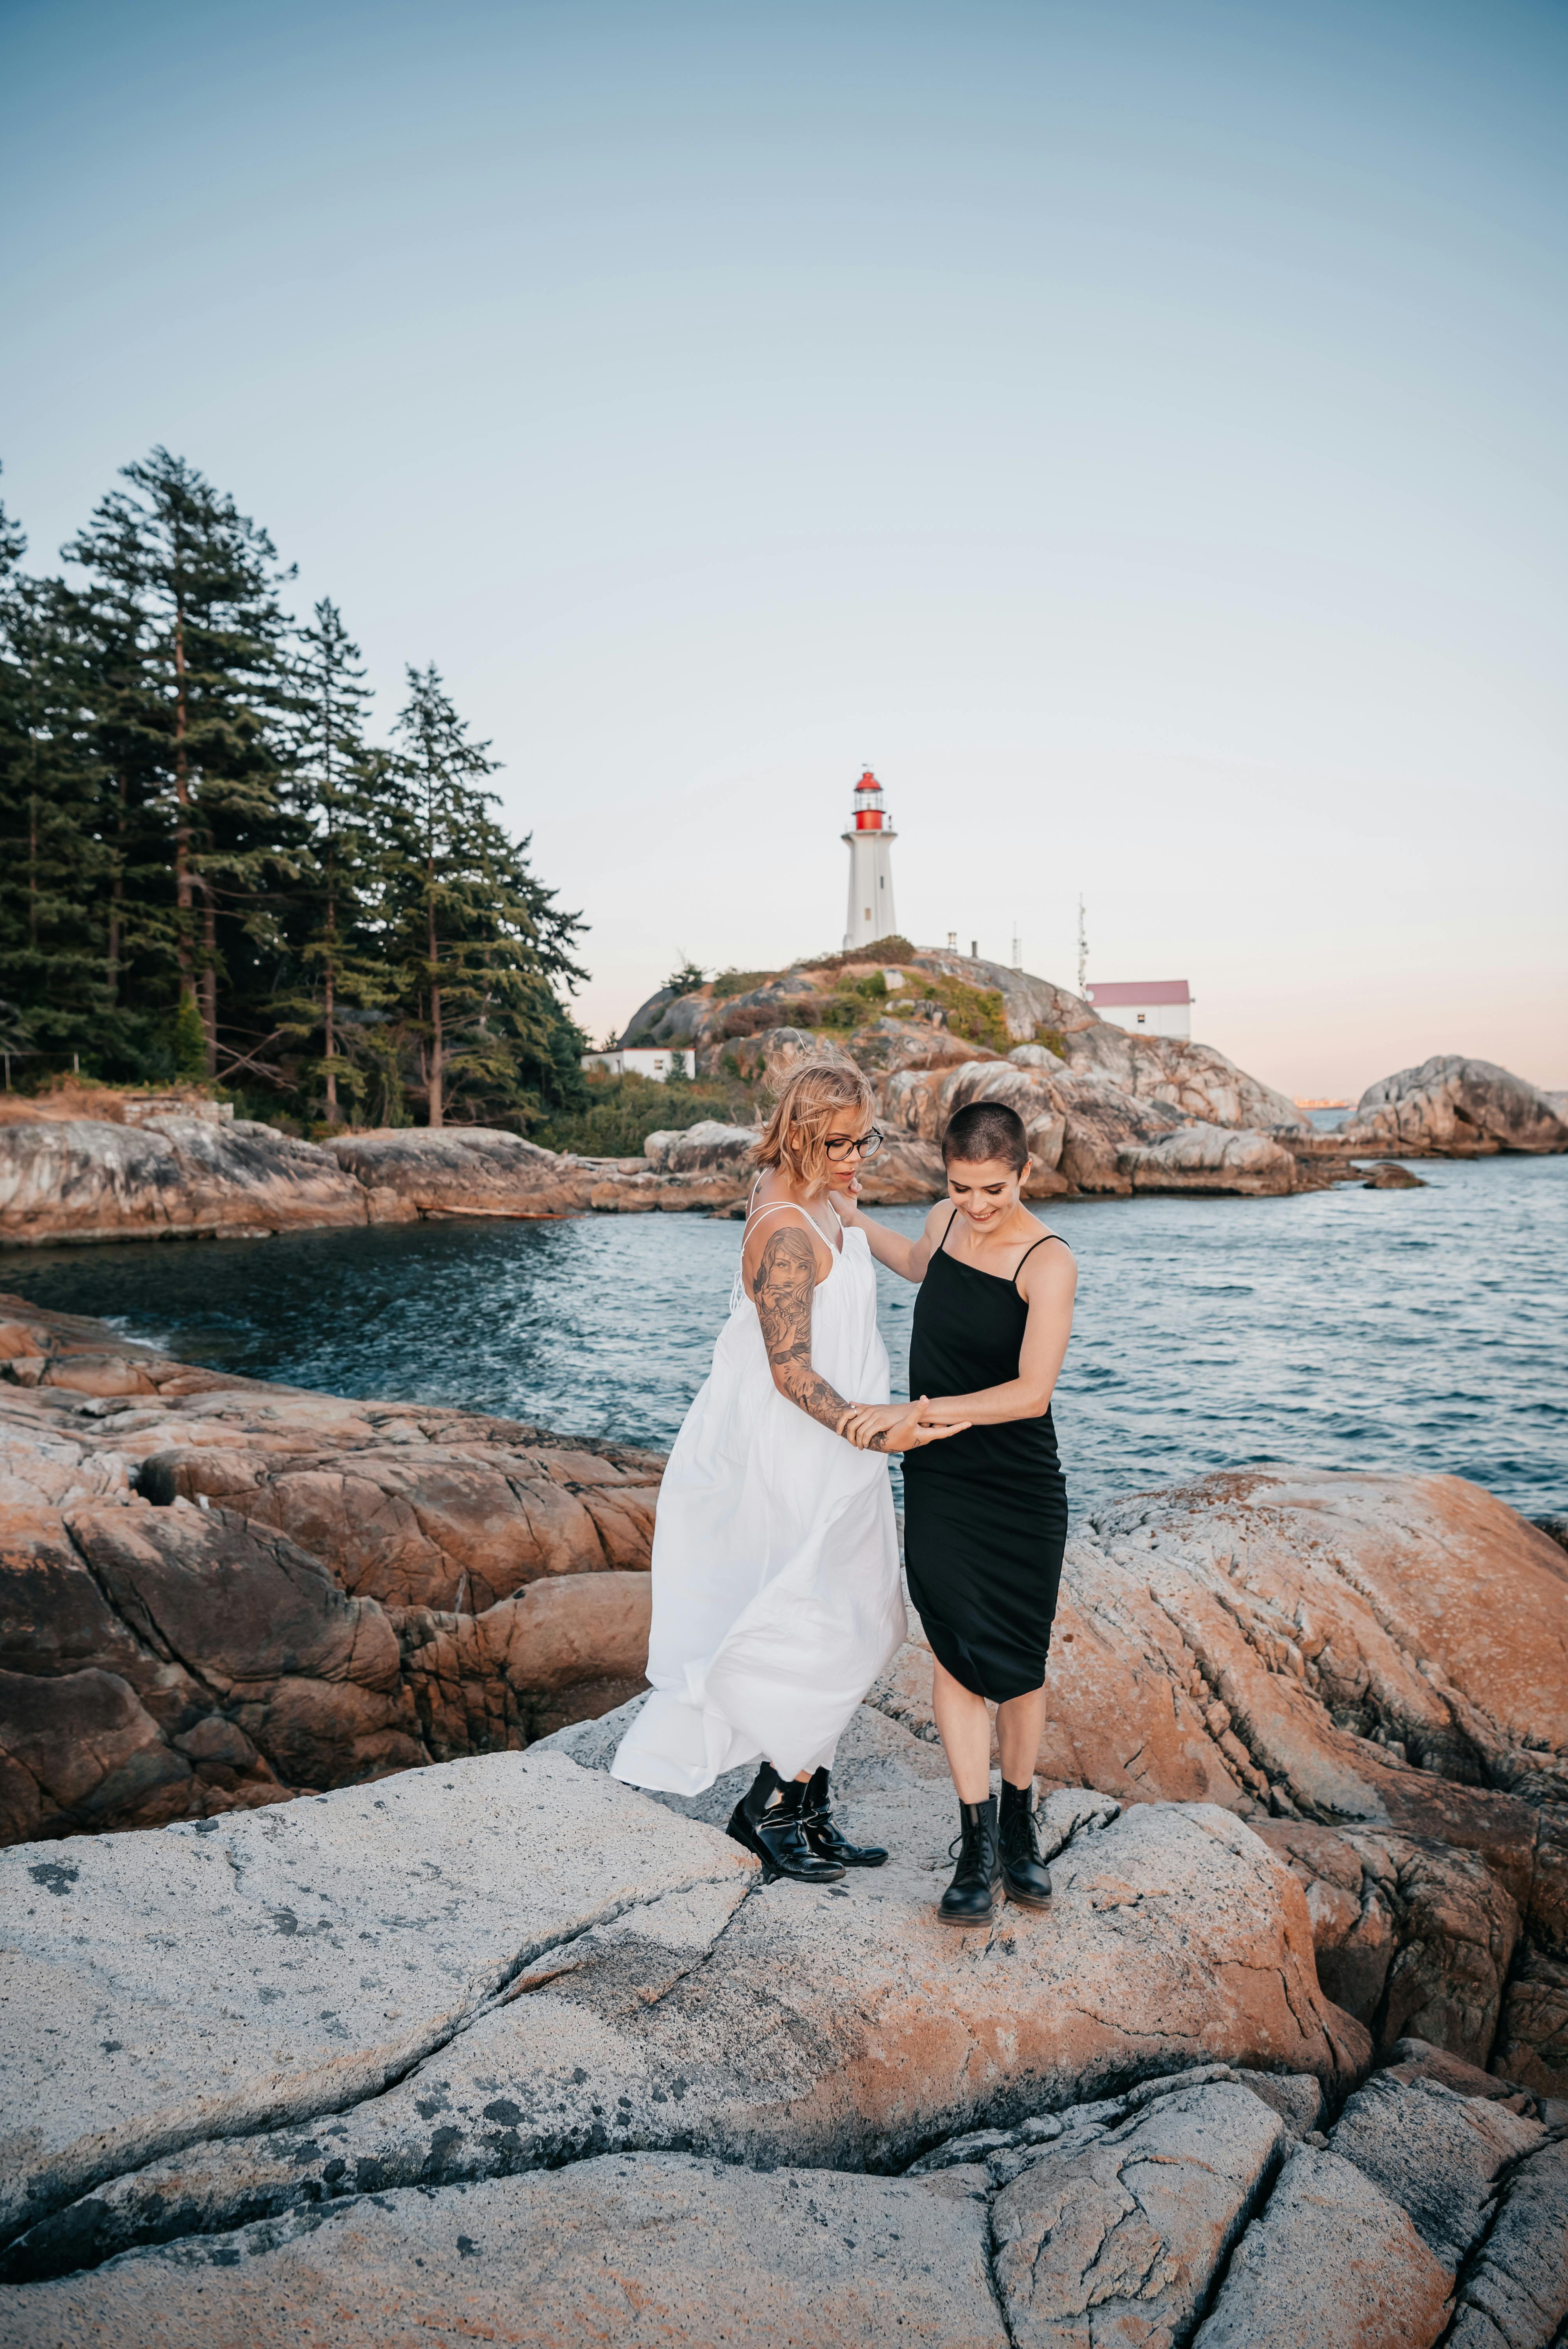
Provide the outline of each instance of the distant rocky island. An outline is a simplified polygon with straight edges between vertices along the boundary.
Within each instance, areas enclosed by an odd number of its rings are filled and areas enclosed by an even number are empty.
[[[1037,1198],[1197,1192],[1270,1197],[1368,1176],[1362,1161],[1568,1151],[1568,1102],[1485,1061],[1441,1055],[1375,1083],[1336,1133],[1318,1133],[1290,1100],[1200,1041],[1136,1035],[1101,1019],[1086,999],[1051,982],[982,959],[916,949],[895,938],[867,950],[660,990],[636,1010],[625,1040],[693,1048],[701,1078],[725,1081],[732,1112],[654,1131],[637,1155],[599,1156],[546,1149],[513,1132],[472,1125],[338,1132],[307,1142],[193,1094],[142,1103],[105,1092],[13,1102],[0,1130],[0,1246],[154,1237],[262,1237],[290,1229],[464,1217],[530,1217],[592,1212],[738,1211],[748,1185],[756,1113],[771,1081],[805,1052],[849,1059],[872,1079],[887,1146],[865,1172],[868,1205],[919,1203],[944,1189],[937,1138],[954,1109],[979,1099],[1006,1100],[1023,1117],[1034,1158],[1028,1193]]]

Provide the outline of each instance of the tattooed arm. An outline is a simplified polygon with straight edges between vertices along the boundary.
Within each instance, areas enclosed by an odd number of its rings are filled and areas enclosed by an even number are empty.
[[[790,1402],[837,1434],[854,1409],[811,1366],[811,1330],[813,1295],[818,1280],[817,1250],[807,1232],[799,1226],[783,1225],[766,1236],[749,1283],[777,1389]]]
[[[883,1453],[917,1448],[961,1431],[957,1426],[922,1425],[924,1403],[869,1408],[844,1400],[811,1364],[812,1300],[819,1278],[818,1250],[805,1228],[783,1225],[765,1238],[748,1280],[777,1390],[798,1407],[837,1434],[845,1434],[850,1422],[859,1414],[852,1442],[860,1448]]]

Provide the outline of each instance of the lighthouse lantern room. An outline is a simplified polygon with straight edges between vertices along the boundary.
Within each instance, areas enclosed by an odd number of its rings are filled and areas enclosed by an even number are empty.
[[[848,949],[869,945],[896,932],[890,846],[895,836],[884,810],[882,788],[868,767],[854,788],[849,828],[842,836],[850,850],[851,865],[844,947]]]

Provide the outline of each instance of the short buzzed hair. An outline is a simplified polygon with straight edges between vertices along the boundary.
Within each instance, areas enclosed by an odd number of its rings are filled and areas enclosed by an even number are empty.
[[[1016,1172],[1026,1166],[1030,1156],[1025,1125],[1016,1111],[1000,1102],[978,1101],[961,1108],[950,1121],[942,1138],[941,1150],[944,1165],[957,1161],[973,1165],[998,1160]]]

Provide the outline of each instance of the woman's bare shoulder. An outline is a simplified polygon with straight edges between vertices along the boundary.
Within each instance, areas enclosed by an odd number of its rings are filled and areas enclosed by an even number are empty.
[[[778,1257],[801,1253],[802,1241],[810,1246],[819,1281],[832,1266],[832,1251],[811,1218],[799,1204],[787,1198],[770,1202],[760,1202],[749,1218],[743,1246],[743,1260],[751,1273],[756,1270],[771,1247]]]
[[[1036,1226],[1036,1236],[1030,1238],[1015,1278],[1026,1302],[1032,1294],[1060,1293],[1064,1288],[1076,1288],[1076,1257],[1063,1237],[1026,1209],[1030,1224]],[[1057,1244],[1048,1247],[1040,1245],[1044,1240]]]
[[[747,1219],[746,1244],[748,1248],[771,1233],[785,1229],[816,1230],[810,1216],[799,1204],[786,1197],[773,1200],[759,1199],[753,1206]]]

